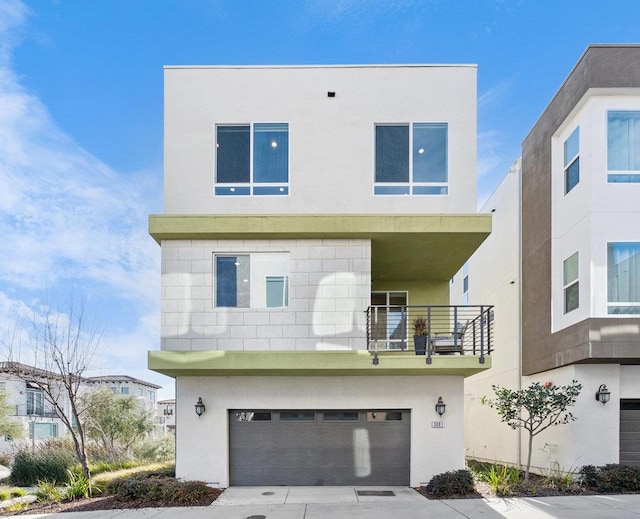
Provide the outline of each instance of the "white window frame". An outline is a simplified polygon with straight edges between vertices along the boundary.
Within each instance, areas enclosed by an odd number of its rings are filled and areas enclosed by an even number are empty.
[[[563,286],[563,314],[568,314],[576,310],[580,307],[579,282],[580,275],[579,274],[580,269],[579,264],[579,251],[575,252],[563,260],[562,274]],[[578,300],[575,308],[568,309],[567,305],[568,301],[567,293],[569,289],[573,288],[573,287],[577,286],[578,294]],[[568,280],[566,278],[566,269],[567,263],[575,257],[576,264],[576,277]]]
[[[258,122],[230,123],[219,123],[214,126],[213,167],[214,196],[218,197],[241,196],[247,197],[284,196],[289,196],[290,192],[291,159],[290,136],[290,123],[282,121],[278,122],[270,121]],[[287,162],[287,182],[271,183],[254,182],[254,144],[255,124],[287,124],[287,143],[288,147]],[[222,183],[217,181],[217,136],[219,127],[234,127],[249,126],[250,141],[249,142],[249,182],[242,182]],[[267,194],[255,193],[255,187],[260,188],[276,188],[280,192]],[[247,188],[249,193],[237,193],[237,190],[242,190]],[[224,194],[223,190],[230,190]]]
[[[564,191],[565,196],[572,191],[580,182],[580,166],[579,162],[580,156],[580,134],[579,127],[578,125],[564,141],[563,146],[563,169]],[[578,145],[576,154],[572,156],[567,156],[567,143],[576,133],[577,131]],[[576,162],[578,162],[578,179],[575,185],[568,187],[568,178],[569,170],[573,167]]]
[[[611,312],[610,309],[615,307],[640,308],[640,301],[625,302],[627,301],[619,302],[613,302],[609,300],[609,276],[608,249],[610,245],[623,244],[631,243],[635,244],[640,242],[636,241],[627,241],[619,240],[617,241],[607,242],[607,274],[606,278],[607,302],[607,314],[611,316],[620,317],[628,316],[637,318],[640,314],[640,310],[638,313],[630,312]]]
[[[640,183],[640,170],[635,169],[623,170],[609,170],[609,117],[611,113],[622,112],[634,112],[640,115],[640,110],[636,109],[611,109],[606,112],[606,123],[607,139],[605,149],[606,149],[607,165],[607,182],[611,184],[616,184],[620,183],[624,184],[633,183]]]
[[[374,143],[373,150],[373,196],[448,196],[450,185],[449,156],[449,123],[444,121],[412,121],[410,122],[397,122],[375,123],[374,127],[373,138]],[[413,155],[414,127],[417,124],[423,124],[446,125],[446,170],[447,182],[418,182],[414,181]],[[409,130],[408,162],[409,168],[409,178],[407,182],[380,182],[376,181],[376,128],[384,126],[407,126]],[[403,193],[376,193],[377,187],[400,188],[407,188],[409,192]],[[440,188],[445,191],[441,193],[414,193],[416,187],[436,188]]]

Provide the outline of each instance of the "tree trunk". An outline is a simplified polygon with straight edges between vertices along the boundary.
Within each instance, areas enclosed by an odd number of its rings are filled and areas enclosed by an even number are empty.
[[[525,473],[525,477],[524,479],[526,483],[529,479],[529,476],[531,461],[532,452],[533,436],[529,430],[528,452],[527,459],[527,463]]]

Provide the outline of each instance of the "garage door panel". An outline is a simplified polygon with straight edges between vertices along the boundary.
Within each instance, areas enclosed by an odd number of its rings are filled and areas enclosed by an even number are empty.
[[[402,420],[385,421],[386,414],[381,413],[379,421],[367,420],[367,410],[347,413],[328,411],[326,420],[323,411],[316,411],[313,421],[297,421],[294,413],[282,412],[290,420],[282,420],[278,411],[271,411],[272,420],[268,423],[240,423],[233,419],[237,411],[230,411],[230,485],[409,485],[410,427],[410,411],[395,411],[395,416],[402,415]],[[306,418],[315,411],[306,411],[300,414],[301,419],[306,412]]]
[[[620,400],[620,463],[629,465],[640,466],[640,400]]]

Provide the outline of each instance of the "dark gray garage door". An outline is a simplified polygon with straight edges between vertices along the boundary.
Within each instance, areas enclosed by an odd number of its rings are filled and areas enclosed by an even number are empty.
[[[410,410],[362,410],[346,411],[318,410],[283,411],[259,410],[232,410],[229,415],[230,431],[230,484],[235,486],[264,485],[308,486],[315,485],[409,485],[410,434]]]
[[[621,400],[620,419],[620,463],[630,465],[640,466],[640,400]]]

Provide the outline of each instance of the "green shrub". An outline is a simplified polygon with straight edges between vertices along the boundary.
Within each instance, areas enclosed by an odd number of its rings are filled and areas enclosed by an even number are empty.
[[[57,487],[56,485],[56,481],[40,480],[37,485],[37,490],[35,494],[37,498],[38,502],[45,503],[58,503],[62,501],[63,495]]]
[[[173,434],[166,434],[159,438],[146,438],[137,443],[133,448],[133,457],[142,462],[155,462],[170,461],[175,459],[175,438]]]
[[[472,475],[470,471],[465,469],[452,471],[434,476],[429,482],[426,488],[427,492],[437,497],[441,496],[458,495],[466,495],[474,493],[474,483]]]
[[[106,491],[122,501],[150,500],[163,502],[170,501],[176,505],[190,506],[200,503],[203,498],[210,496],[212,502],[215,497],[215,490],[200,482],[183,482],[167,477],[157,477],[136,475],[135,477],[117,479],[108,483]]]
[[[488,471],[481,473],[481,479],[488,483],[491,488],[497,495],[502,496],[508,495],[514,492],[518,487],[520,479],[520,470],[515,467],[503,465],[491,465]]]
[[[592,465],[583,466],[580,472],[583,482],[588,488],[598,492],[611,493],[640,492],[640,468],[615,464],[611,464],[600,467],[596,467]]]
[[[67,472],[68,476],[68,481],[65,485],[64,495],[67,500],[72,500],[86,498],[90,496],[92,492],[92,485],[90,480],[83,475],[77,474],[69,469]]]
[[[75,462],[75,457],[65,450],[42,449],[34,452],[26,451],[20,451],[16,454],[9,479],[13,485],[26,486],[36,485],[38,481],[45,480],[67,481],[67,471]]]

